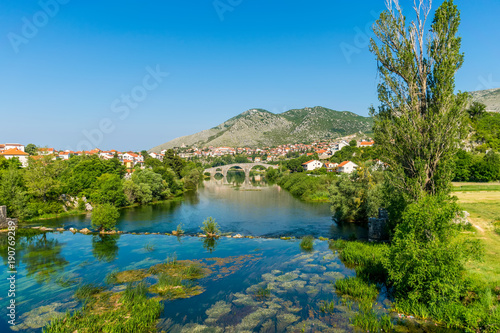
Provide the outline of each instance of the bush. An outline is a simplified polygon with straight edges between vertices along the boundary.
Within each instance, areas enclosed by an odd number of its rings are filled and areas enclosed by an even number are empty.
[[[92,213],[92,217],[91,224],[93,228],[100,230],[112,230],[115,228],[116,222],[120,215],[117,208],[110,204],[106,203],[106,204],[99,205],[95,207]]]
[[[368,218],[377,215],[379,209],[382,205],[381,176],[381,172],[371,172],[369,168],[365,167],[360,167],[357,171],[350,175],[344,174],[337,178],[337,179],[330,188],[330,195],[331,209],[336,220],[342,222],[368,222]]]
[[[479,255],[480,247],[477,241],[464,240],[454,237],[454,229],[452,222],[458,209],[455,203],[445,198],[433,196],[425,196],[418,203],[410,204],[403,213],[402,222],[396,228],[394,239],[385,265],[388,271],[390,281],[394,287],[395,294],[398,300],[404,299],[412,303],[435,305],[457,301],[464,290],[463,278],[465,271],[465,263],[470,259]]]
[[[312,251],[313,249],[314,241],[314,237],[312,236],[306,236],[304,237],[303,237],[300,243],[300,246],[302,250],[308,251]]]
[[[219,230],[219,226],[216,222],[211,216],[207,220],[203,221],[203,225],[201,229],[207,237],[216,237],[218,236],[220,232]]]

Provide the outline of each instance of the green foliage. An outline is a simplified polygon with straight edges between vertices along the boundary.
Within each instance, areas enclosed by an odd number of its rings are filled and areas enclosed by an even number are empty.
[[[337,240],[329,242],[329,247],[334,250],[338,250],[340,259],[347,267],[355,267],[357,276],[367,281],[380,282],[384,283],[387,279],[387,271],[384,265],[388,252],[389,246],[385,244],[356,242],[352,241]]]
[[[26,187],[29,193],[46,202],[49,196],[57,196],[60,192],[60,182],[57,178],[62,171],[64,166],[61,161],[52,162],[52,156],[43,156],[42,158],[37,160],[30,158],[28,167],[26,169],[24,176]]]
[[[100,176],[106,173],[109,174],[116,174],[121,178],[125,173],[125,168],[118,159],[114,158],[109,160],[102,160],[96,155],[83,155],[81,156],[74,156],[69,159],[69,161],[65,161],[66,166],[67,166],[61,175],[60,180],[63,185],[63,193],[64,193],[74,196],[89,196],[89,191]]]
[[[483,142],[481,146],[478,147],[478,150],[483,152],[488,149],[492,149],[500,153],[500,113],[486,113],[480,117],[475,121],[472,122],[472,125],[475,132],[473,139],[476,141]]]
[[[374,301],[378,294],[378,291],[376,285],[368,283],[358,277],[353,277],[349,278],[341,279],[335,281],[335,291],[341,295],[348,295],[358,300],[367,300]]]
[[[96,294],[103,290],[103,288],[90,283],[91,284],[83,284],[79,286],[75,292],[74,297],[80,300],[86,300],[90,298],[91,296]]]
[[[382,177],[381,172],[375,171],[371,171],[369,167],[360,166],[355,172],[350,175],[346,174],[339,176],[330,188],[330,199],[332,212],[337,221],[346,222],[368,222],[369,217],[377,216],[377,213],[382,204]]]
[[[449,164],[466,132],[466,114],[465,110],[469,97],[467,93],[454,94],[455,85],[454,76],[463,63],[463,55],[460,51],[461,38],[457,36],[460,22],[460,13],[452,1],[444,1],[436,12],[428,34],[422,21],[426,18],[425,9],[420,6],[414,7],[419,21],[413,23],[408,23],[401,9],[390,2],[388,10],[382,13],[376,22],[373,29],[378,41],[371,40],[371,50],[375,54],[381,79],[378,89],[378,95],[381,105],[375,115],[374,133],[376,142],[381,148],[381,159],[391,166],[391,176],[387,179],[398,192],[410,202],[418,200],[423,193],[437,194],[448,192],[450,181],[453,175]],[[423,27],[416,30],[408,27],[412,24]]]
[[[115,174],[110,174],[106,173],[97,178],[97,182],[93,184],[90,194],[90,199],[92,203],[99,204],[109,203],[115,206],[120,207],[126,205],[127,199],[124,193],[122,181],[119,175]]]
[[[477,119],[482,117],[486,112],[486,105],[482,103],[476,101],[472,103],[472,104],[467,110],[467,112],[472,120],[477,120]]]
[[[457,301],[464,290],[463,277],[465,270],[465,264],[468,260],[478,257],[480,253],[480,246],[478,242],[454,237],[452,221],[458,210],[455,204],[448,199],[434,196],[426,196],[417,203],[408,206],[403,215],[403,222],[397,226],[393,241],[386,264],[390,280],[393,285],[396,297],[401,300],[405,299],[415,303],[437,305],[441,303]]]
[[[37,153],[37,149],[38,149],[35,144],[29,143],[31,144],[26,145],[25,149],[26,150],[24,151],[30,155],[35,155]]]
[[[303,200],[310,201],[316,200],[317,201],[324,201],[328,199],[328,189],[335,179],[335,174],[330,174],[316,177],[308,175],[304,173],[294,173],[292,174],[286,174],[279,178],[278,183],[282,188],[288,191],[293,195]]]
[[[99,230],[112,230],[115,228],[116,222],[120,215],[117,208],[110,204],[106,203],[101,205],[98,205],[93,209],[91,223],[92,227]]]
[[[203,220],[203,225],[201,229],[204,233],[206,235],[209,237],[216,237],[218,236],[220,232],[219,230],[219,226],[216,221],[212,217],[208,217],[204,222]]]
[[[303,237],[300,243],[300,248],[305,251],[311,251],[313,250],[314,242],[314,237],[309,235],[310,236],[307,236]]]
[[[184,230],[182,228],[182,224],[179,224],[176,229],[176,231],[177,235],[181,235],[184,234]]]

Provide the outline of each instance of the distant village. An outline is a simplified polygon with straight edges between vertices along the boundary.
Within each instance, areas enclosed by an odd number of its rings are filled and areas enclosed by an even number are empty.
[[[355,170],[357,166],[354,162],[346,161],[339,164],[327,161],[337,152],[341,150],[344,146],[349,146],[349,137],[333,142],[316,142],[309,144],[298,143],[281,145],[276,147],[251,148],[215,147],[210,146],[201,148],[181,146],[173,149],[181,158],[188,159],[208,160],[212,158],[222,157],[228,155],[240,155],[247,156],[248,162],[270,162],[284,160],[291,156],[301,156],[305,155],[309,156],[318,155],[319,160],[311,160],[303,164],[304,170],[309,171],[324,167],[329,171],[334,171],[349,173]],[[73,151],[69,150],[59,151],[53,148],[36,148],[36,151],[30,153],[26,152],[26,146],[16,143],[8,143],[4,144],[0,144],[0,155],[7,159],[18,158],[25,168],[28,164],[28,156],[36,159],[45,156],[53,156],[54,159],[68,160],[71,156],[90,155],[97,155],[103,159],[108,159],[117,158],[127,169],[132,171],[137,166],[144,167],[144,156],[137,152],[122,152],[115,150],[110,150],[106,151],[96,148],[89,151]],[[370,139],[357,141],[357,147],[369,147],[373,146],[375,142]],[[148,153],[150,157],[162,161],[167,150],[163,150],[159,153],[152,152]]]

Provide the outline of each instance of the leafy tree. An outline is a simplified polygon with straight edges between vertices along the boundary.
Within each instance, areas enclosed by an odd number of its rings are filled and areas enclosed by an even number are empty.
[[[30,155],[36,155],[37,153],[37,148],[38,150],[37,146],[31,143],[29,144],[25,147],[25,152],[29,154]]]
[[[472,103],[472,104],[467,110],[468,113],[470,118],[474,120],[475,120],[481,117],[485,114],[486,110],[486,105],[482,103],[476,101]]]
[[[47,201],[47,196],[51,194],[57,194],[60,188],[60,182],[57,178],[62,171],[63,167],[62,161],[52,161],[52,156],[43,156],[42,158],[37,160],[30,158],[28,166],[24,175],[25,183],[29,193],[41,199],[45,202]]]
[[[454,161],[454,170],[455,174],[454,179],[456,181],[468,181],[470,178],[471,170],[470,170],[472,163],[472,155],[464,150],[459,150],[455,156]]]
[[[139,185],[142,184],[146,184],[150,189],[153,199],[160,199],[162,196],[166,188],[165,184],[162,179],[161,175],[158,174],[149,169],[145,169],[143,170],[139,170],[133,173],[131,178],[133,182]]]
[[[18,168],[13,164],[6,170],[0,170],[0,205],[4,205],[7,206],[8,215],[22,219],[26,217],[28,213],[26,208],[27,204],[27,198],[21,169]]]
[[[475,132],[473,139],[478,142],[482,142],[482,145],[478,147],[478,150],[484,152],[489,149],[497,150],[495,151],[500,152],[500,113],[486,113],[481,117],[472,122],[473,127]]]
[[[101,205],[97,205],[93,210],[91,219],[91,223],[92,227],[100,231],[103,230],[112,230],[115,228],[116,222],[120,215],[117,208],[111,204],[107,203]]]
[[[374,128],[375,140],[383,153],[382,159],[391,166],[392,175],[388,179],[392,184],[394,189],[410,202],[417,200],[424,193],[434,194],[445,193],[448,189],[452,174],[449,163],[456,151],[459,141],[465,134],[464,119],[466,114],[465,109],[468,102],[468,93],[454,94],[455,85],[454,78],[456,71],[461,68],[464,55],[460,52],[461,38],[457,36],[461,15],[452,0],[444,1],[437,10],[430,29],[430,34],[426,33],[425,23],[430,12],[430,7],[425,0],[417,1],[415,8],[417,20],[408,25],[398,0],[388,2],[388,10],[382,13],[376,22],[373,29],[378,41],[371,39],[371,51],[375,54],[381,79],[378,89],[378,96],[381,104],[376,113],[372,107],[372,112],[375,116]]]
[[[91,193],[90,198],[93,203],[101,204],[106,203],[110,203],[118,207],[124,206],[127,200],[124,193],[123,188],[121,177],[116,174],[110,174],[106,173],[97,178],[97,181],[93,185]]]
[[[356,140],[352,140],[349,142],[349,146],[352,147],[357,147],[357,142]]]
[[[171,149],[170,149],[165,152],[165,155],[163,161],[165,166],[171,168],[177,175],[177,177],[181,178],[181,172],[185,165],[185,161],[181,158],[175,154],[175,152]]]
[[[474,157],[470,170],[471,168],[470,175],[471,173],[470,179],[474,181],[485,182],[491,181],[500,180],[500,159],[499,154],[492,151],[490,151],[481,158],[479,155]]]
[[[380,173],[376,171],[372,172],[368,167],[361,166],[352,175],[342,174],[337,179],[330,188],[330,195],[331,209],[336,219],[342,222],[368,222],[368,218],[377,215],[378,209],[382,203],[382,177]]]

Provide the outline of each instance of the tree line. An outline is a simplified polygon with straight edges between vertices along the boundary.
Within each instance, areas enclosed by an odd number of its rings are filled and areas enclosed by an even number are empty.
[[[144,170],[137,165],[131,175],[127,174],[125,166],[116,158],[105,160],[95,155],[72,156],[69,160],[54,160],[52,156],[42,156],[30,157],[27,168],[22,168],[20,163],[16,158],[8,160],[0,156],[0,205],[6,205],[10,216],[25,220],[40,218],[63,213],[67,211],[85,211],[89,203],[92,207],[106,204],[115,207],[122,207],[134,204],[147,204],[151,202],[175,197],[181,195],[188,190],[196,190],[202,177],[202,167],[200,163],[187,162],[176,155],[173,151],[168,150],[163,161],[146,156]]]

